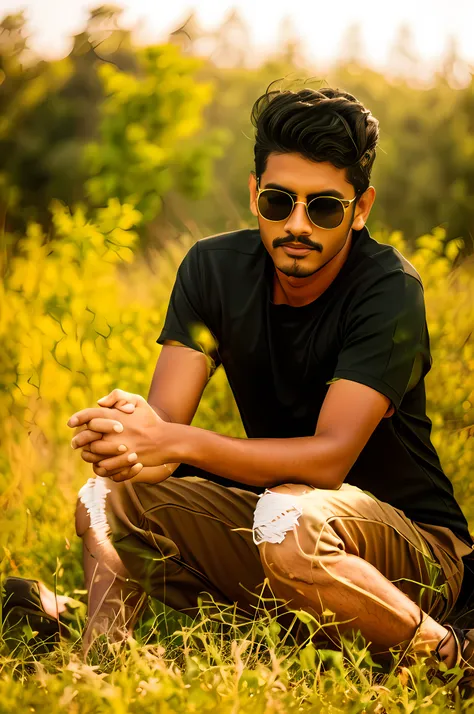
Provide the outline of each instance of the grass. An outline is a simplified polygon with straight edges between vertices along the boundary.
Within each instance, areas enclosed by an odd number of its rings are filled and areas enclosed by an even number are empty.
[[[253,619],[245,621],[224,607],[218,615],[205,609],[193,621],[153,600],[138,624],[133,638],[120,648],[101,639],[85,663],[81,656],[81,635],[85,618],[85,605],[77,609],[77,621],[70,640],[61,640],[49,652],[30,626],[0,631],[0,712],[27,712],[97,714],[192,712],[247,713],[300,712],[384,714],[394,712],[474,712],[474,697],[462,698],[457,685],[461,670],[452,671],[449,683],[423,659],[405,668],[395,652],[391,663],[378,667],[360,635],[344,639],[340,647],[328,647],[324,627],[305,612],[294,612],[295,624],[309,628],[306,640],[281,627],[264,598]],[[60,594],[85,599],[81,562],[81,543],[74,533],[74,510],[78,489],[90,475],[90,468],[72,455],[66,421],[74,410],[93,403],[114,385],[146,395],[154,362],[151,350],[162,323],[177,265],[187,245],[171,248],[169,266],[163,258],[159,279],[141,263],[120,280],[94,252],[83,267],[67,257],[30,259],[27,270],[19,263],[7,293],[10,316],[5,335],[0,467],[1,542],[0,579],[8,575],[40,579]],[[472,274],[456,288],[443,277],[449,267],[427,258],[425,248],[409,258],[424,277],[435,367],[427,379],[428,412],[434,423],[433,441],[472,529],[474,518],[472,491],[474,375],[474,346],[469,341],[472,330]],[[206,388],[194,425],[242,437],[243,428],[221,367]],[[94,309],[98,338],[88,337],[90,364],[85,361],[76,329],[85,334],[90,327],[90,312],[81,309],[81,299]],[[69,339],[55,336],[57,318],[49,318],[49,288],[55,305],[60,304]],[[104,270],[109,284],[126,289],[123,309],[114,292],[104,301]],[[23,364],[21,388],[12,386],[11,364]],[[50,370],[29,382],[26,378],[44,364]],[[56,341],[63,347],[61,367],[51,345]],[[110,323],[116,327],[108,345],[103,337]],[[68,243],[62,234],[57,250]],[[81,246],[89,236],[84,228]],[[394,245],[406,254],[401,241]],[[80,240],[74,232],[70,244]],[[93,266],[102,274],[98,282]]]
[[[77,619],[70,639],[62,639],[46,648],[27,623],[2,631],[0,639],[0,713],[18,711],[51,714],[66,712],[81,714],[147,714],[193,712],[245,713],[254,714],[302,712],[380,714],[392,712],[474,712],[474,698],[463,698],[457,685],[462,673],[458,667],[447,672],[433,670],[431,662],[425,657],[408,667],[401,665],[399,652],[393,650],[390,662],[376,662],[360,634],[342,637],[339,645],[331,644],[325,629],[329,617],[318,620],[303,611],[290,611],[293,621],[289,628],[282,628],[277,617],[281,605],[262,594],[253,618],[240,616],[236,608],[215,603],[211,610],[201,601],[198,615],[193,620],[164,606],[152,598],[136,627],[133,638],[122,644],[113,643],[103,636],[98,638],[84,662],[81,652],[81,631],[84,624],[85,606],[76,609]]]

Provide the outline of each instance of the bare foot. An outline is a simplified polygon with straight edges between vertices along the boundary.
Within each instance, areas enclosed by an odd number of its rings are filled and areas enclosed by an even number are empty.
[[[78,603],[74,599],[67,596],[57,595],[46,587],[41,581],[38,581],[41,603],[46,613],[58,620],[59,614],[65,612],[67,604]]]

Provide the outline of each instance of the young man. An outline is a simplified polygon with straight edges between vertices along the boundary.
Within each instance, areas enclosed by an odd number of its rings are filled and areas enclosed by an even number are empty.
[[[317,615],[326,609],[336,614],[339,630],[358,629],[379,653],[400,644],[416,651],[432,650],[449,665],[471,656],[471,634],[444,624],[456,605],[463,578],[463,559],[473,551],[468,526],[430,440],[431,422],[426,413],[424,378],[432,365],[421,277],[397,250],[372,239],[366,225],[377,192],[369,183],[378,137],[378,121],[350,94],[326,88],[267,92],[255,103],[251,117],[256,128],[255,169],[249,176],[250,208],[259,226],[201,239],[189,250],[179,268],[159,342],[163,346],[147,400],[116,390],[102,400],[102,406],[77,412],[67,423],[77,429],[73,442],[97,474],[81,490],[76,513],[77,534],[84,540],[84,565],[89,597],[89,623],[84,640],[116,623],[115,638],[131,630],[145,591],[178,610],[193,614],[202,592],[251,614],[266,575],[275,595],[293,609],[301,608]],[[223,364],[249,439],[234,438],[189,426],[208,380],[218,365]],[[209,350],[195,335],[198,326],[205,326],[216,342]],[[127,605],[117,620],[120,599],[127,595]]]

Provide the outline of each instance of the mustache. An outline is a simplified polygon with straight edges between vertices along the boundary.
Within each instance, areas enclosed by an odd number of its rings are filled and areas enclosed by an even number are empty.
[[[312,242],[308,237],[303,236],[297,239],[291,236],[290,237],[286,236],[288,237],[276,238],[273,242],[273,247],[275,248],[289,244],[294,243],[299,244],[316,251],[322,252],[323,247],[320,243],[316,243]]]

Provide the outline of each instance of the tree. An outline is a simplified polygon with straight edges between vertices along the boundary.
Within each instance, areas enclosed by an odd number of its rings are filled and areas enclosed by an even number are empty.
[[[364,64],[365,53],[363,36],[361,26],[357,21],[348,26],[342,36],[339,47],[340,47],[338,56],[339,60],[342,64],[351,64],[360,66]]]
[[[394,42],[388,54],[387,73],[392,76],[401,76],[406,78],[416,76],[419,70],[419,57],[416,51],[415,46],[413,32],[411,26],[406,23],[402,23],[399,27],[396,34]]]
[[[21,233],[30,219],[46,227],[50,224],[49,203],[53,197],[71,205],[84,199],[84,183],[88,177],[88,170],[82,159],[84,145],[96,135],[100,104],[103,97],[103,88],[97,73],[98,66],[112,62],[122,68],[133,68],[134,62],[129,31],[116,29],[121,10],[112,6],[102,6],[91,12],[84,31],[75,35],[70,55],[63,60],[47,62],[40,60],[26,67],[20,63],[26,46],[24,18],[22,14],[5,18],[0,35],[0,61],[5,77],[0,87],[0,107],[3,120],[0,126],[0,179],[4,200],[3,209],[7,231]]]
[[[210,61],[220,67],[243,67],[247,66],[247,56],[250,50],[250,35],[248,27],[240,14],[236,9],[231,9],[220,25],[212,34],[214,44],[214,48],[209,56]]]
[[[216,128],[206,139],[198,134],[203,128],[203,110],[212,98],[214,90],[212,82],[198,82],[195,75],[202,62],[199,58],[184,57],[176,45],[167,44],[135,50],[139,71],[135,74],[121,71],[111,64],[103,64],[99,70],[105,98],[100,107],[99,139],[87,145],[84,156],[84,165],[88,167],[90,177],[86,182],[87,197],[93,205],[105,205],[112,197],[133,205],[143,214],[145,222],[153,221],[161,210],[163,196],[173,188],[189,197],[200,198],[208,189],[211,178],[212,159],[222,153],[222,132]]]

